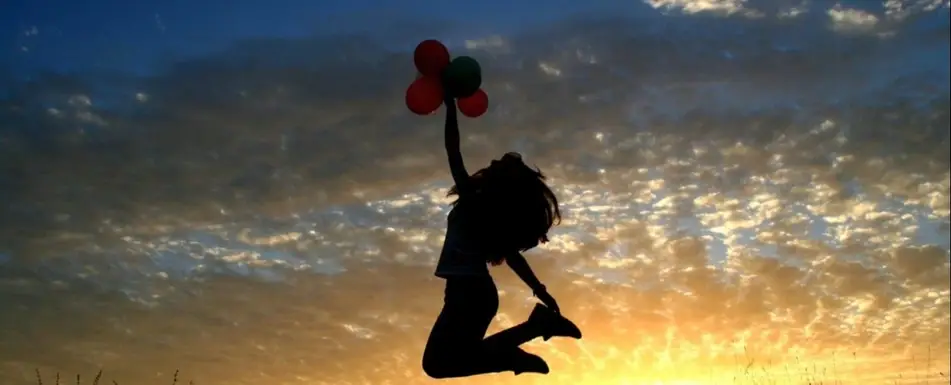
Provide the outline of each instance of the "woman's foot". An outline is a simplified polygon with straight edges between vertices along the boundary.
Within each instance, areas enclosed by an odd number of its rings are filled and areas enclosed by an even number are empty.
[[[571,321],[558,314],[541,304],[536,305],[529,317],[528,321],[535,324],[541,329],[545,342],[554,336],[568,337],[578,339],[582,339],[582,334],[579,328]]]
[[[513,357],[513,371],[515,375],[519,375],[523,373],[531,373],[548,374],[550,370],[546,362],[539,356],[527,352],[517,347]]]

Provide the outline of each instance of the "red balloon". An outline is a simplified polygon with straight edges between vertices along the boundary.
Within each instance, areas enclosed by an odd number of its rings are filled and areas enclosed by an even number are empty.
[[[405,98],[407,106],[413,113],[420,115],[427,115],[431,114],[437,110],[443,102],[443,92],[441,83],[437,78],[429,76],[424,76],[416,79],[408,88],[406,92]]]
[[[447,48],[443,44],[436,40],[425,40],[416,47],[414,54],[414,63],[418,71],[425,76],[429,76],[438,77],[441,73],[450,63],[450,55]]]
[[[457,105],[460,112],[467,117],[474,118],[481,116],[487,111],[489,102],[487,94],[482,89],[478,89],[473,95],[458,99]]]

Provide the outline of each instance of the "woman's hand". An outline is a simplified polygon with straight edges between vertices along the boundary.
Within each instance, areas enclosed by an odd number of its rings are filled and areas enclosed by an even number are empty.
[[[556,313],[560,313],[560,309],[557,303],[553,297],[548,293],[546,289],[543,288],[540,292],[534,292],[535,296],[545,305],[551,310]]]

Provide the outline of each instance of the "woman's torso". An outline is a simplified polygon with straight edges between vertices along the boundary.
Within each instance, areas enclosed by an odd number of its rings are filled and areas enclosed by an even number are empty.
[[[485,226],[480,219],[481,215],[479,205],[472,202],[459,202],[452,210],[448,217],[447,231],[436,269],[435,275],[442,278],[447,278],[455,276],[488,276],[488,262],[495,252],[491,251],[491,239],[487,239]]]

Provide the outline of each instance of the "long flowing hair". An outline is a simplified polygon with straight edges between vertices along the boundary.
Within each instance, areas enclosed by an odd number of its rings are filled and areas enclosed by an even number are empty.
[[[494,244],[490,246],[496,250],[523,251],[536,247],[540,243],[548,242],[548,231],[562,220],[557,196],[545,182],[546,176],[537,168],[531,168],[524,163],[520,154],[511,152],[470,176],[470,181],[474,194],[461,197],[456,185],[450,189],[448,195],[457,197],[452,203],[454,209],[464,205],[472,205],[467,220],[472,231],[478,231]],[[504,253],[490,253],[488,262],[497,265],[504,261]]]

